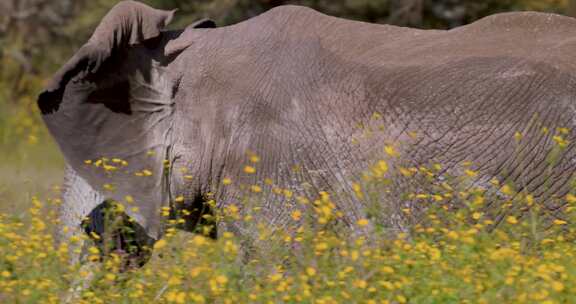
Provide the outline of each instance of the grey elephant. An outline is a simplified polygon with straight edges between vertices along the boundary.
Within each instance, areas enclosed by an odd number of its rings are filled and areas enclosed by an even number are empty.
[[[282,6],[239,24],[217,28],[211,21],[201,21],[182,30],[164,30],[175,12],[154,9],[134,1],[122,1],[106,15],[88,42],[58,71],[37,102],[45,122],[68,163],[61,216],[69,234],[82,233],[81,220],[93,217],[93,230],[99,231],[96,211],[109,201],[120,202],[139,228],[140,244],[151,244],[162,236],[167,219],[158,210],[190,209],[192,229],[207,201],[216,201],[212,208],[221,209],[234,204],[244,211],[239,197],[246,187],[271,184],[290,193],[266,193],[259,207],[258,220],[277,230],[287,226],[295,209],[309,212],[295,197],[316,197],[323,191],[330,193],[342,225],[358,232],[357,220],[367,217],[367,204],[354,193],[352,183],[362,178],[362,172],[381,157],[383,146],[408,141],[409,145],[396,145],[400,155],[390,166],[417,166],[441,162],[444,173],[457,173],[465,160],[476,164],[475,184],[481,185],[494,178],[513,182],[528,191],[552,213],[561,203],[554,199],[568,193],[575,166],[571,134],[562,135],[565,154],[552,166],[544,147],[557,140],[556,127],[573,127],[576,107],[576,44],[571,37],[576,31],[576,20],[563,16],[528,12],[499,14],[453,30],[422,30],[350,21],[324,15],[306,7]],[[248,238],[258,233],[241,223],[216,222],[217,234],[227,231]],[[367,137],[367,128],[382,126],[381,130]],[[521,141],[512,140],[518,131],[523,137]],[[393,214],[380,214],[385,219]]]

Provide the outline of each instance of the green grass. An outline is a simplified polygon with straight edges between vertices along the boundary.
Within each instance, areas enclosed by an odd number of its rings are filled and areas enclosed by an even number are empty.
[[[3,138],[0,153],[0,303],[58,303],[70,294],[70,286],[90,276],[89,285],[79,291],[73,303],[457,303],[570,303],[576,296],[576,194],[561,198],[565,203],[562,220],[546,217],[530,193],[514,193],[514,186],[491,181],[491,189],[471,188],[466,181],[477,176],[472,164],[464,164],[462,176],[454,176],[439,184],[433,182],[441,170],[439,163],[429,167],[405,168],[394,165],[393,158],[400,157],[393,148],[387,147],[382,159],[366,170],[362,180],[351,183],[355,195],[370,206],[368,217],[355,223],[358,230],[375,227],[369,234],[354,236],[343,234],[337,229],[338,215],[329,193],[319,193],[317,197],[298,197],[289,189],[279,189],[267,182],[257,187],[246,187],[246,202],[257,203],[271,191],[309,207],[309,212],[292,213],[290,227],[273,232],[255,212],[240,216],[238,208],[230,207],[216,215],[222,221],[244,221],[259,232],[255,247],[260,249],[246,254],[242,247],[243,240],[230,233],[215,241],[206,237],[169,228],[164,239],[155,244],[152,259],[142,269],[120,272],[122,258],[116,254],[108,255],[102,263],[90,268],[69,264],[70,249],[80,239],[74,238],[55,246],[53,232],[57,229],[58,185],[62,183],[63,162],[58,150],[40,128],[26,122],[22,129],[1,133],[13,135]],[[416,182],[418,189],[409,189],[400,196],[414,202],[413,207],[382,207],[382,199],[391,192],[398,179]],[[386,218],[392,211],[409,223],[405,232],[392,234]],[[87,260],[99,260],[99,249],[91,246]],[[556,140],[552,151],[561,152],[566,141]],[[258,164],[250,158],[251,171],[258,171]],[[503,222],[496,226],[494,220],[503,214]],[[234,180],[225,179],[224,184],[234,184]]]
[[[239,238],[229,233],[215,241],[203,236],[169,229],[165,238],[156,243],[151,261],[141,269],[120,273],[121,258],[114,253],[92,270],[68,264],[69,248],[79,239],[72,239],[54,248],[51,231],[56,224],[55,209],[58,203],[50,189],[61,177],[61,161],[52,146],[25,146],[26,153],[5,156],[4,170],[15,178],[3,176],[1,183],[7,185],[1,198],[10,202],[2,206],[6,211],[0,218],[0,301],[7,303],[57,303],[67,295],[72,284],[84,277],[91,277],[89,286],[78,292],[77,303],[439,303],[569,303],[576,295],[576,227],[575,223],[576,196],[566,196],[565,220],[550,221],[540,215],[537,202],[528,194],[514,193],[513,187],[492,183],[502,194],[495,196],[485,189],[459,189],[462,179],[475,177],[476,172],[469,168],[463,176],[437,186],[431,185],[428,193],[420,192],[406,195],[427,208],[420,221],[405,232],[391,236],[375,217],[360,220],[356,225],[359,230],[374,224],[375,230],[367,236],[346,237],[331,228],[338,217],[328,194],[321,193],[315,198],[292,197],[292,192],[281,190],[283,194],[313,207],[311,214],[291,214],[293,222],[288,229],[273,232],[255,215],[243,218],[230,209],[219,215],[222,220],[239,220],[248,222],[259,230],[258,251],[244,256]],[[357,196],[367,200],[378,200],[378,191],[391,186],[390,177],[425,180],[438,172],[438,165],[400,170],[383,160],[367,170],[363,181],[353,185]],[[502,224],[494,227],[493,214],[484,208],[490,201],[502,207],[507,214]],[[275,191],[271,185],[257,189],[249,188],[247,196],[256,201],[268,191]],[[100,252],[92,246],[88,259],[97,260]],[[532,213],[520,213],[526,207],[532,207]],[[400,212],[411,214],[412,210],[406,209]],[[33,198],[36,193],[45,199]]]
[[[18,145],[9,146],[5,145],[1,147],[0,158],[0,212],[10,214],[18,214],[24,212],[28,207],[31,200],[32,196],[48,197],[62,183],[64,166],[62,157],[55,145],[51,140],[45,140],[44,142],[32,144],[26,142]]]

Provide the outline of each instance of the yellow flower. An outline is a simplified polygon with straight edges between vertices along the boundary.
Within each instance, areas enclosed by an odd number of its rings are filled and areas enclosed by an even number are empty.
[[[448,231],[446,235],[450,238],[455,240],[459,238],[459,236],[457,232],[455,231]]]
[[[253,155],[250,157],[250,161],[254,163],[258,163],[260,160],[259,156],[255,155]]]
[[[229,178],[224,178],[222,182],[224,186],[225,185],[228,185],[232,183],[231,179]]]
[[[528,206],[532,206],[534,203],[534,199],[533,195],[528,194],[525,198]]]
[[[552,222],[556,225],[566,225],[567,223],[566,221],[558,219],[557,219]]]
[[[105,275],[105,279],[109,281],[114,281],[116,279],[116,275],[112,273],[108,273]]]
[[[185,200],[184,196],[179,196],[177,197],[173,200],[177,203],[183,203]]]
[[[550,284],[553,290],[557,291],[558,292],[562,292],[564,290],[564,286],[563,283],[556,281],[552,281]]]
[[[129,204],[130,204],[134,203],[134,198],[130,195],[126,195],[125,197],[125,201]]]
[[[223,285],[227,284],[228,280],[228,278],[224,275],[217,275],[215,279],[217,280],[215,281],[221,285]]]
[[[110,165],[104,164],[103,167],[104,170],[107,171],[114,171],[118,168],[112,165]]]
[[[154,245],[154,249],[158,249],[157,250],[165,247],[167,244],[166,240],[162,239],[158,240]]]
[[[262,190],[262,188],[260,186],[256,185],[252,185],[250,188],[252,192],[257,193],[261,192]]]
[[[306,270],[306,274],[311,277],[315,276],[317,272],[315,268],[311,267],[307,267]]]
[[[275,273],[268,276],[268,277],[271,282],[276,282],[281,280],[283,275],[280,273]]]
[[[472,218],[475,220],[479,220],[481,218],[482,214],[481,212],[475,212],[472,214]]]
[[[406,177],[411,177],[413,173],[408,169],[401,167],[400,166],[399,170],[402,175]]]
[[[390,145],[386,145],[384,148],[385,153],[392,157],[394,157],[398,156],[398,152],[396,151],[395,151],[394,147]]]
[[[367,286],[368,285],[366,281],[364,280],[358,279],[353,282],[353,286],[360,289],[365,289]]]
[[[396,298],[399,304],[400,303],[402,304],[407,302],[407,301],[406,297],[400,294],[401,295],[397,295]]]
[[[244,168],[244,172],[250,174],[252,174],[256,172],[256,169],[254,167],[250,166],[245,166]]]
[[[477,176],[478,174],[477,172],[469,169],[467,169],[464,171],[465,173],[468,177],[472,177],[472,178]]]
[[[352,188],[355,194],[359,199],[363,199],[364,197],[364,193],[363,195],[362,190],[360,184],[356,183],[352,183]]]
[[[513,194],[513,190],[509,185],[505,185],[501,188],[501,192],[504,194],[508,195],[512,195]]]
[[[291,216],[293,220],[298,221],[301,219],[302,214],[300,210],[296,210],[292,212]]]
[[[380,160],[371,168],[372,170],[373,175],[378,178],[383,177],[389,169],[388,165],[385,160]]]
[[[149,170],[147,169],[143,169],[145,170],[142,170],[142,175],[145,176],[151,176],[152,174],[153,173]]]
[[[166,295],[166,301],[169,303],[173,303],[182,304],[186,303],[186,294],[185,292],[169,291]]]
[[[96,247],[93,246],[88,249],[88,250],[90,254],[96,255],[100,253],[100,250]]]
[[[368,225],[369,225],[369,220],[364,218],[359,220],[358,220],[357,224],[362,227],[364,227]]]
[[[385,160],[382,160],[378,161],[377,165],[381,172],[386,173],[388,170],[388,165]]]
[[[518,219],[517,221],[516,217],[512,216],[508,216],[506,219],[506,220],[508,223],[514,225],[512,224],[516,224],[518,223]]]
[[[566,195],[566,201],[571,204],[572,204],[576,203],[576,195],[574,195],[570,193]]]
[[[567,146],[570,142],[562,137],[563,136],[556,135],[558,136],[553,136],[553,139],[560,148],[563,148]]]

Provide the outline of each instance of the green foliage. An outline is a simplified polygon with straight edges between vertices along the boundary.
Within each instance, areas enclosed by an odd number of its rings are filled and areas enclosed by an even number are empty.
[[[380,219],[391,216],[380,211],[353,224],[359,233],[353,236],[341,234],[331,223],[339,218],[328,193],[320,193],[317,198],[294,197],[287,189],[277,190],[271,185],[247,189],[246,199],[256,204],[264,198],[274,197],[268,191],[276,192],[309,207],[310,213],[291,214],[291,222],[281,229],[273,229],[253,207],[248,214],[240,214],[236,208],[228,208],[214,215],[221,221],[242,221],[258,231],[253,252],[242,247],[246,240],[227,231],[217,241],[207,237],[209,230],[199,229],[197,235],[174,230],[179,221],[165,214],[169,223],[165,238],[155,243],[151,261],[141,269],[120,272],[126,266],[120,253],[110,252],[102,259],[101,247],[88,245],[88,259],[102,264],[68,265],[70,251],[83,237],[74,236],[54,247],[51,232],[57,224],[55,212],[61,202],[57,199],[40,200],[32,197],[29,210],[22,216],[0,215],[0,294],[6,302],[56,303],[71,295],[70,285],[80,286],[73,303],[349,303],[568,303],[576,294],[576,196],[573,192],[559,199],[563,203],[561,219],[553,216],[531,194],[514,192],[514,186],[492,181],[491,188],[471,187],[466,183],[478,174],[467,163],[463,176],[454,176],[437,185],[429,178],[440,174],[441,166],[401,169],[382,160],[367,170],[362,185],[354,184],[353,189],[360,199],[382,206],[382,194],[391,189],[392,182],[402,178],[429,184],[425,193],[420,186],[405,193],[417,203],[402,210],[406,216],[420,211],[419,219],[401,232],[392,234]],[[114,203],[115,212],[122,212],[127,207]],[[388,149],[389,158],[395,157],[392,149]],[[226,186],[233,186],[234,181],[227,181]]]

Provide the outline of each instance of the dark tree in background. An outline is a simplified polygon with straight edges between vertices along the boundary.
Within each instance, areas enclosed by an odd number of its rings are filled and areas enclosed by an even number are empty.
[[[328,14],[351,19],[423,28],[450,28],[468,23],[488,15],[499,12],[521,10],[535,10],[562,13],[568,13],[567,2],[576,3],[576,0],[434,0],[200,0],[196,1],[180,0],[149,0],[145,2],[166,8],[179,7],[186,16],[202,15],[213,17],[225,25],[249,18],[276,6],[288,4],[304,5]]]

